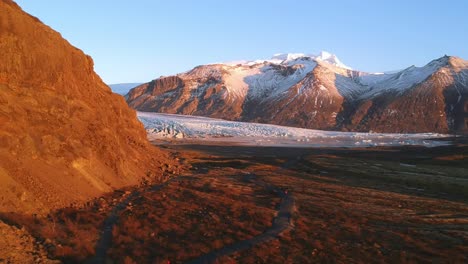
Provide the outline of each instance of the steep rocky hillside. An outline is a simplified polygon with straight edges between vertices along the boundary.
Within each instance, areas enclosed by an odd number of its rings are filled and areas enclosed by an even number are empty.
[[[134,111],[129,108],[121,96],[113,94],[94,71],[92,59],[63,39],[61,35],[42,23],[38,19],[23,12],[19,6],[10,0],[0,0],[0,202],[0,212],[16,211],[29,212],[43,212],[75,202],[80,202],[125,185],[137,184],[148,176],[159,175],[159,164],[167,161],[167,155],[147,143],[146,134]]]

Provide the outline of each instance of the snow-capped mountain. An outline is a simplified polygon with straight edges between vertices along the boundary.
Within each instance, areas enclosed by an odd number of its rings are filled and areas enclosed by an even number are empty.
[[[157,79],[132,89],[127,96],[128,104],[136,110],[212,117],[242,121],[250,121],[308,128],[334,130],[393,132],[468,132],[468,62],[459,58],[445,56],[435,60],[422,67],[413,67],[391,73],[368,73],[354,70],[342,63],[335,55],[322,51],[319,55],[291,54],[275,54],[272,59],[213,64],[198,66],[187,72]]]

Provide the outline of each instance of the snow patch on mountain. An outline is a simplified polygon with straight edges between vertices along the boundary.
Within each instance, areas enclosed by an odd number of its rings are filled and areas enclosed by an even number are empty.
[[[261,76],[261,68],[239,67],[234,67],[225,78],[226,87],[230,93],[238,97],[245,97],[247,94],[249,89],[249,85],[246,81],[247,76]]]
[[[275,62],[279,64],[285,62],[287,62],[295,60],[299,58],[308,57],[310,57],[303,53],[276,53],[278,54],[274,54],[273,56],[269,61],[273,63]]]
[[[399,72],[389,74],[383,73],[365,74],[360,77],[360,84],[367,85],[370,89],[362,95],[363,98],[367,98],[375,96],[385,92],[393,92],[402,93],[425,80],[441,68],[447,65],[448,61],[448,57],[443,57],[433,61],[422,67],[411,66]]]
[[[316,64],[314,61],[305,60],[292,66],[281,68],[269,66],[265,66],[261,68],[262,74],[251,75],[244,78],[249,87],[248,99],[260,98],[264,100],[274,97],[287,92],[289,88],[303,79],[310,72],[315,68]]]
[[[215,63],[217,64],[221,64],[233,66],[241,66],[239,65],[250,66],[260,64],[269,63],[281,65],[292,65],[301,60],[312,60],[324,62],[333,66],[342,68],[347,69],[351,69],[350,67],[344,64],[340,61],[336,55],[330,53],[325,51],[321,51],[318,55],[301,53],[279,53],[275,54],[269,59],[261,59],[250,61],[243,60],[227,62],[223,63]]]
[[[275,97],[287,91],[292,86],[301,80],[317,66],[317,62],[308,57],[298,56],[289,56],[289,59],[283,60],[257,61],[240,64],[214,64],[198,67],[188,72],[178,75],[179,77],[196,80],[203,80],[210,77],[224,81],[224,84],[230,96],[235,98],[258,99],[266,100],[264,99]],[[195,81],[194,86],[199,85]]]
[[[319,61],[327,62],[325,63],[327,63],[338,67],[347,69],[351,69],[351,68],[342,63],[337,57],[336,55],[329,53],[325,51],[322,51],[318,54],[320,55],[314,56],[316,57],[310,56]]]

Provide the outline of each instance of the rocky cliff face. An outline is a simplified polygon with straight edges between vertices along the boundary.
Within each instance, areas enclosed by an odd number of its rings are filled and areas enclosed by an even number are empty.
[[[387,132],[421,132],[464,133],[468,131],[467,117],[468,99],[468,62],[459,58],[446,56],[433,61],[423,67],[411,67],[392,74],[367,73],[353,70],[341,63],[336,57],[329,54],[328,59],[323,59],[323,55],[315,56],[300,54],[283,56],[275,56],[271,60],[246,62],[238,64],[218,64],[199,66],[188,72],[158,79],[135,88],[127,94],[127,103],[136,110],[215,117],[231,120],[250,121],[316,129]]]
[[[468,133],[468,110],[468,62],[456,57],[443,57],[433,61],[423,68],[417,69],[411,67],[393,76],[386,84],[390,89],[384,89],[378,93],[372,92],[354,103],[351,108],[346,109],[350,118],[344,122],[344,127],[360,130],[369,130],[391,132],[430,132],[453,133]],[[431,67],[434,69],[424,80],[415,82],[407,89],[392,89],[393,82],[401,83],[405,82],[405,78],[411,78],[411,74],[419,70],[426,70]]]
[[[23,12],[20,7],[10,0],[0,0],[0,202],[0,211],[23,211],[40,212],[85,200],[116,188],[131,184],[138,184],[145,176],[158,174],[158,164],[167,161],[166,154],[149,145],[146,139],[146,134],[134,111],[127,107],[123,97],[113,94],[94,71],[92,59],[63,39],[61,35],[42,23],[38,19]]]

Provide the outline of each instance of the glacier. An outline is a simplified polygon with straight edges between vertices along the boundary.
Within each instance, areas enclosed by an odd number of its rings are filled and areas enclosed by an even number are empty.
[[[436,140],[453,136],[444,134],[430,133],[401,134],[385,133],[372,133],[346,132],[315,130],[266,124],[230,121],[205,117],[144,112],[137,112],[138,117],[145,127],[149,140],[168,140],[181,143],[185,142],[206,144],[221,143],[255,146],[325,147],[363,147],[386,146],[402,146],[409,145],[431,147],[451,144],[446,140]]]

